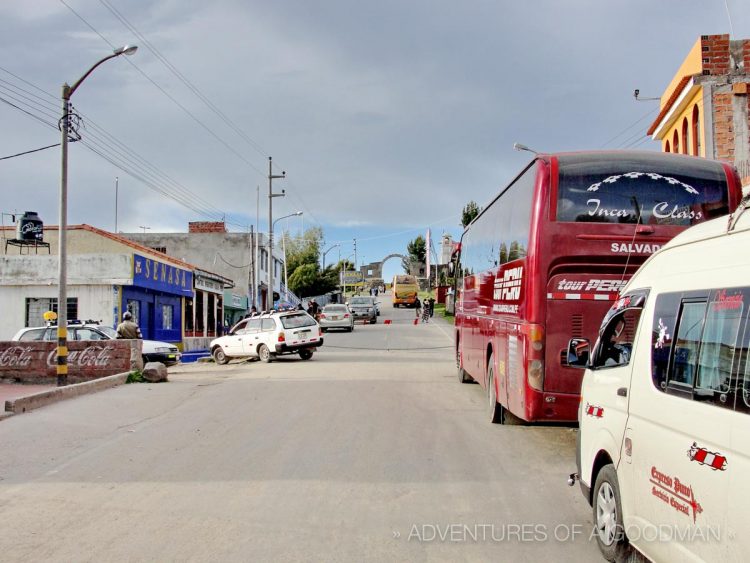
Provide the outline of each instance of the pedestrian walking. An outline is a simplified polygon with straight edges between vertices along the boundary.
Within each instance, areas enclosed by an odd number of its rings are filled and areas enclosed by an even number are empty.
[[[429,317],[432,318],[434,314],[434,312],[435,298],[431,296],[428,301],[429,301]]]
[[[426,299],[423,305],[421,318],[423,323],[428,323],[429,321],[430,315],[430,311],[429,307],[428,300]]]
[[[116,330],[118,339],[142,339],[143,337],[139,326],[132,319],[132,315],[129,311],[125,311],[122,316],[123,320],[118,326]]]
[[[420,297],[417,297],[415,303],[415,310],[416,318],[419,319],[421,314],[422,308],[422,304],[419,298]]]

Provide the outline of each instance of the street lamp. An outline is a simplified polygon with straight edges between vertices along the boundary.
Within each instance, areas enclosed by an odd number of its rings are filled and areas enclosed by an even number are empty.
[[[57,386],[63,386],[67,384],[67,361],[68,357],[67,342],[67,270],[66,266],[67,256],[67,184],[68,142],[70,122],[70,99],[77,89],[90,74],[100,65],[106,61],[121,55],[131,55],[136,52],[137,46],[126,46],[115,49],[110,55],[103,58],[96,63],[70,87],[66,82],[62,87],[61,149],[61,173],[59,219],[58,252],[59,259],[58,278],[59,287],[58,296],[58,321],[57,336],[58,341],[57,354]]]
[[[284,260],[284,283],[285,301],[288,301],[288,289],[287,266],[286,262],[285,239],[287,237],[282,237],[282,245]],[[275,220],[273,224],[283,219],[295,216],[300,216],[304,213],[301,211],[297,211],[297,212],[284,216]]]
[[[333,245],[323,253],[322,258],[322,268],[325,272],[325,258],[328,252],[332,250],[337,247],[340,247],[340,243],[337,243]]]
[[[269,309],[273,309],[273,305],[274,301],[273,296],[273,272],[274,268],[273,257],[273,226],[274,224],[272,212],[272,203],[274,197],[285,197],[285,190],[283,190],[279,193],[273,193],[272,188],[272,181],[275,179],[281,179],[285,178],[285,171],[282,171],[281,175],[274,175],[272,172],[272,157],[269,157],[269,172],[268,176],[269,184],[269,192],[268,196],[269,200],[269,273],[268,277],[269,283],[269,287],[270,305]]]

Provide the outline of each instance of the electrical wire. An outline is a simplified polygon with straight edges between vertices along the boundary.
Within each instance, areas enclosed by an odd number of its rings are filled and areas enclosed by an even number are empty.
[[[624,129],[617,134],[602,145],[602,147],[605,147],[636,126],[644,120],[656,112],[659,108],[657,107],[650,110],[629,126]]]
[[[27,151],[4,157],[0,157],[0,160],[4,160],[16,157],[33,153],[55,147],[60,146],[61,143],[57,143],[51,145]]]

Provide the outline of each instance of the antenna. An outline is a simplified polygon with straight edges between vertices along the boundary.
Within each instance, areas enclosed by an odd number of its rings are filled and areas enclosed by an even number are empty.
[[[636,237],[638,231],[638,227],[641,222],[641,208],[639,204],[636,196],[631,196],[631,201],[635,208],[637,216],[636,223],[634,227],[633,235],[630,244],[628,248],[628,253],[626,261],[621,278],[620,282],[622,283],[624,280],[633,250],[633,244]]]

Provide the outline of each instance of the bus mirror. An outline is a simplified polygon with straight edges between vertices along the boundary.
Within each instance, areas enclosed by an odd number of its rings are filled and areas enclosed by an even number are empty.
[[[574,338],[568,342],[567,361],[567,366],[575,368],[583,368],[587,367],[589,358],[590,342],[588,339]]]

